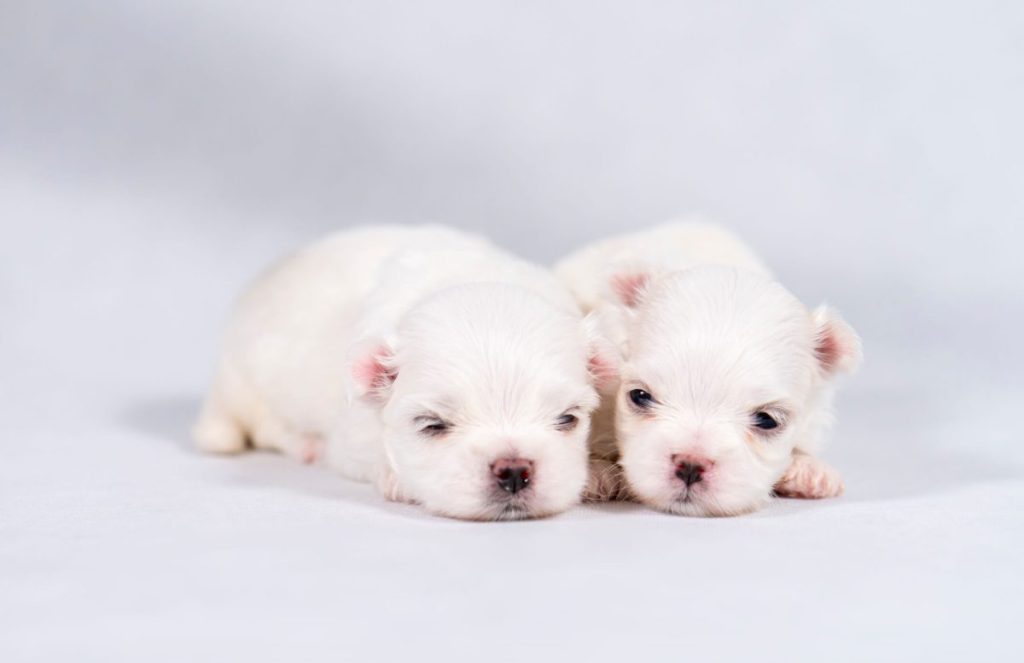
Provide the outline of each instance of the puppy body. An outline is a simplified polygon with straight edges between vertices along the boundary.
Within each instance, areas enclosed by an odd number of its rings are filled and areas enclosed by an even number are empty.
[[[840,475],[812,455],[831,418],[832,379],[838,371],[854,369],[860,357],[860,341],[850,327],[826,307],[810,312],[775,280],[766,266],[735,235],[707,223],[668,223],[646,231],[601,241],[565,258],[555,270],[585,309],[599,311],[607,333],[619,346],[625,358],[617,391],[605,399],[593,422],[592,452],[606,477],[613,461],[621,467],[625,485],[606,481],[592,498],[621,496],[624,492],[659,509],[687,515],[729,515],[756,509],[776,493],[804,497],[826,497],[842,491]]]
[[[277,450],[309,463],[320,459],[351,479],[373,482],[389,498],[419,502],[437,514],[476,519],[533,517],[561,511],[576,502],[586,477],[586,441],[589,413],[598,403],[589,367],[599,356],[599,343],[569,294],[548,272],[504,253],[482,239],[440,227],[379,227],[339,232],[288,257],[256,281],[241,298],[228,325],[215,381],[194,432],[201,450],[230,454],[251,446]]]
[[[700,265],[721,265],[738,268],[771,277],[771,272],[755,253],[733,234],[721,227],[705,221],[691,220],[661,224],[635,233],[619,235],[594,242],[564,258],[554,267],[557,277],[567,285],[585,312],[622,305],[620,294],[615,288],[630,285],[629,280],[676,272]],[[638,287],[640,283],[634,281],[633,286]]]

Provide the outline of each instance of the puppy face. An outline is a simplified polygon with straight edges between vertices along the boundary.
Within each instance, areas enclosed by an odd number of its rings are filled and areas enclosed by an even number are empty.
[[[386,450],[401,492],[436,513],[459,518],[482,520],[516,519],[556,514],[577,502],[586,479],[589,415],[599,400],[594,386],[602,377],[599,369],[607,367],[585,321],[555,307],[528,290],[507,285],[485,284],[451,288],[430,298],[406,315],[393,345],[379,345],[357,362],[354,373],[364,395],[379,404]]]
[[[698,267],[657,279],[635,275],[617,281],[620,298],[629,310],[625,323],[627,356],[616,401],[616,424],[621,463],[632,492],[643,502],[668,512],[685,515],[732,515],[754,510],[771,498],[772,489],[788,465],[793,448],[814,430],[828,409],[823,388],[836,370],[853,367],[859,354],[859,339],[845,323],[823,309],[811,314],[782,286],[764,277],[727,267]]]

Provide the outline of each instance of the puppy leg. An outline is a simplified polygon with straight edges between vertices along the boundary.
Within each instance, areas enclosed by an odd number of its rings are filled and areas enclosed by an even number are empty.
[[[240,453],[246,449],[246,439],[244,431],[235,417],[231,415],[224,403],[218,388],[214,387],[203,407],[198,421],[193,430],[193,436],[199,449],[207,453],[228,454]]]
[[[303,457],[304,462],[311,463],[319,462],[325,456],[326,450],[326,443],[323,437],[318,434],[307,434]]]
[[[316,464],[324,458],[326,450],[326,443],[324,437],[319,433],[299,430],[287,422],[272,416],[264,416],[256,425],[253,435],[253,443],[256,448],[277,451],[295,459],[304,464]]]
[[[794,452],[790,465],[783,476],[776,484],[774,488],[776,494],[783,497],[814,499],[839,496],[843,493],[844,487],[842,478],[838,471],[814,456],[801,452]]]
[[[626,488],[621,469],[616,463],[608,460],[594,458],[589,461],[589,472],[588,481],[583,494],[584,501],[593,502],[624,500],[629,499],[628,492]]]
[[[289,441],[289,454],[295,457],[303,463],[308,464],[314,464],[319,462],[325,457],[326,444],[323,436],[317,433],[309,432],[299,434]]]

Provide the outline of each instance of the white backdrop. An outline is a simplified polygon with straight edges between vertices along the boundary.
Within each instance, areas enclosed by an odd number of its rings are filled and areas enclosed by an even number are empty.
[[[1021,438],[1024,296],[1024,7],[1000,2],[713,3],[200,1],[75,3],[0,2],[0,394],[5,404],[0,422],[0,656],[3,660],[366,659],[371,652],[427,658],[521,658],[543,644],[600,660],[650,654],[777,660],[1012,658],[1024,653],[1015,616],[1024,610],[1024,448]],[[234,293],[268,260],[332,228],[374,221],[439,221],[482,232],[532,259],[548,262],[588,239],[700,210],[741,231],[806,303],[834,303],[864,337],[867,362],[839,395],[839,424],[827,455],[847,476],[848,496],[824,503],[779,502],[758,515],[729,520],[674,519],[632,507],[582,508],[550,521],[496,525],[456,524],[382,502],[368,489],[266,454],[225,461],[194,455],[186,435],[214,357],[216,332]]]

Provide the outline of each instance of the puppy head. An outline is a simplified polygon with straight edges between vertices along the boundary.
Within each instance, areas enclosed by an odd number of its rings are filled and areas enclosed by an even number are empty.
[[[686,515],[732,515],[754,510],[771,498],[772,488],[788,465],[793,447],[813,433],[828,406],[824,387],[837,371],[855,369],[860,355],[859,339],[850,327],[831,311],[823,308],[811,313],[779,284],[763,276],[724,267],[705,266],[650,279],[635,275],[612,283],[619,288],[623,307],[629,312],[625,325],[627,357],[615,406],[622,467],[631,489],[644,503],[669,512]]]
[[[591,324],[570,312],[559,309],[527,289],[501,284],[480,284],[447,289],[427,299],[408,313],[399,327],[393,343],[370,343],[352,366],[357,392],[380,407],[385,447],[402,493],[436,513],[464,519],[518,519],[559,513],[577,502],[586,479],[589,415],[598,403],[597,388],[608,380],[616,362],[591,331]]]

